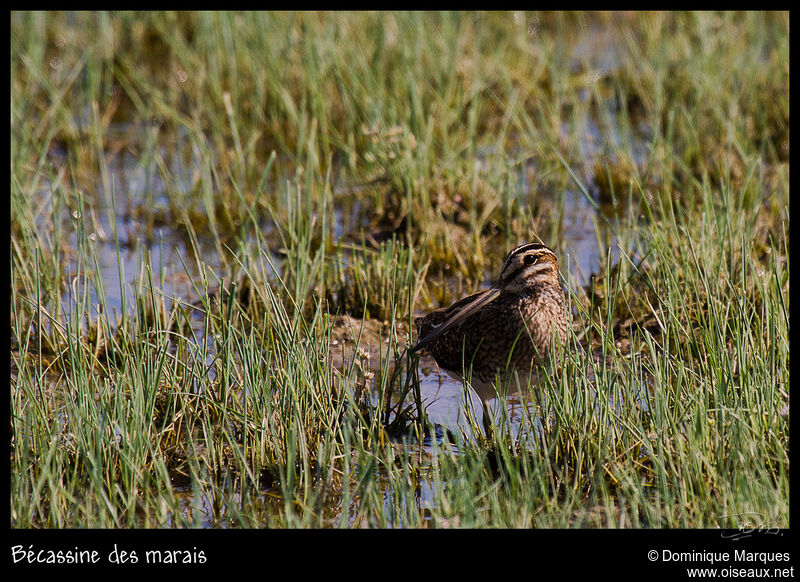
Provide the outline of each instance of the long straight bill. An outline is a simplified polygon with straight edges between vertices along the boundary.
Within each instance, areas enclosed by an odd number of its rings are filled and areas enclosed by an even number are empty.
[[[409,350],[413,353],[423,348],[438,337],[450,329],[457,325],[489,303],[490,303],[500,295],[501,291],[498,287],[491,287],[485,292],[470,303],[466,304],[450,317],[436,327],[431,333],[424,337],[419,339],[415,345]]]

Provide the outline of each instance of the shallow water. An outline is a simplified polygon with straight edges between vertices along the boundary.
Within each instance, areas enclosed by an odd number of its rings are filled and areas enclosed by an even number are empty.
[[[82,217],[91,247],[96,254],[98,272],[83,275],[64,297],[63,313],[69,314],[73,305],[84,293],[83,285],[87,285],[92,306],[100,302],[94,280],[99,281],[109,312],[122,313],[124,303],[129,311],[140,291],[137,287],[149,265],[155,285],[169,307],[171,298],[190,303],[199,300],[192,282],[203,276],[200,269],[220,273],[231,259],[219,256],[223,247],[209,233],[198,232],[196,249],[183,229],[171,221],[167,189],[151,156],[137,157],[125,151],[108,166],[107,184],[96,186],[101,195],[87,195],[89,213]],[[575,290],[588,284],[592,273],[601,270],[608,250],[599,247],[598,239],[609,241],[612,262],[619,258],[615,237],[595,203],[590,202],[584,193],[575,188],[561,192],[552,205],[561,209],[560,237],[563,242],[562,273],[566,287]],[[480,428],[484,414],[480,397],[431,363],[420,369],[420,389],[428,419],[443,430],[474,438],[473,426]],[[571,50],[572,63],[596,75],[612,70],[616,63],[614,41],[606,31],[587,27],[582,38]],[[363,226],[362,203],[357,201],[333,207],[332,235],[335,240],[344,238]],[[585,175],[600,155],[609,136],[590,118],[582,121],[586,137],[580,144],[585,166],[576,170]],[[202,492],[195,492],[187,488],[185,511],[198,514],[204,527],[216,527],[215,502]],[[182,155],[169,155],[162,151],[163,159],[168,160],[173,186],[191,192],[192,176],[197,170]],[[516,394],[505,399],[491,398],[488,405],[496,416],[505,408],[512,435],[519,430],[523,407],[529,405]],[[62,221],[62,231],[70,233],[63,242],[66,247],[77,250],[78,241],[72,224],[75,218],[67,214],[53,219]],[[645,156],[644,142],[635,136],[611,134],[617,141],[631,144],[635,159]],[[518,188],[524,201],[536,188],[526,182],[528,173],[524,168],[520,171]],[[420,493],[420,507],[435,498],[434,485],[423,480]],[[332,184],[333,195],[354,191],[351,184]],[[46,184],[41,191],[42,204],[49,204],[50,191]],[[67,263],[71,278],[79,273],[75,260]],[[436,450],[429,441],[421,445],[429,454]],[[498,273],[487,272],[484,279],[491,280]],[[274,499],[274,492],[267,492],[263,499]],[[574,128],[564,127],[565,134],[573,133]],[[262,224],[266,232],[270,224]]]
[[[172,299],[190,303],[199,300],[193,282],[202,276],[200,268],[219,273],[225,268],[217,243],[209,234],[198,233],[197,252],[183,230],[168,221],[147,225],[137,207],[147,205],[149,210],[168,215],[164,186],[160,179],[131,156],[125,155],[120,163],[112,166],[111,180],[114,185],[114,200],[95,197],[88,216],[83,217],[92,250],[96,255],[98,272],[85,274],[64,296],[63,313],[68,316],[76,301],[88,290],[91,306],[101,302],[94,281],[100,281],[106,304],[111,312],[121,314],[124,300],[128,313],[133,307],[137,296],[148,289],[136,288],[146,281],[146,267],[150,268],[155,286],[169,309]],[[480,395],[464,387],[460,381],[438,369],[428,357],[420,372],[420,390],[428,420],[441,430],[472,440],[481,437],[484,411]],[[586,285],[591,274],[600,270],[604,254],[597,245],[598,211],[577,189],[563,192],[561,230],[564,242],[562,269],[565,285],[577,288]],[[224,508],[206,492],[193,489],[190,485],[181,494],[185,500],[181,512],[199,521],[202,527],[228,527],[236,524],[226,519]],[[502,416],[504,407],[510,433],[517,435],[522,417],[521,408],[530,405],[517,395],[506,398],[490,398],[487,403],[495,418]],[[344,237],[353,227],[353,218],[339,207],[335,207],[333,231],[335,237]],[[421,509],[437,497],[434,484],[422,479],[418,499]],[[277,491],[262,492],[264,510],[279,516],[283,503],[275,501]],[[421,444],[405,443],[412,450],[420,447],[426,454],[435,454],[442,434],[429,437]],[[64,228],[71,233],[64,244],[77,249],[75,229]],[[332,524],[341,520],[335,513],[347,511],[342,507],[333,510]],[[392,502],[388,483],[384,495],[387,506]],[[73,261],[66,267],[77,274],[77,263]],[[491,280],[498,274],[488,271],[484,279]],[[51,193],[47,190],[42,195],[47,198]],[[436,447],[430,438],[438,440]]]

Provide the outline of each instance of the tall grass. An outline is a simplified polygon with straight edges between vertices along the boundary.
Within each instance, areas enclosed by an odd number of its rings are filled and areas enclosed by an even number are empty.
[[[736,527],[754,513],[768,526],[788,526],[789,409],[788,16],[783,13],[594,14],[452,13],[18,13],[12,13],[11,292],[11,514],[13,527]],[[494,403],[494,429],[484,436],[475,417],[453,428],[428,425],[413,363],[404,359],[414,312],[434,308],[485,285],[512,244],[539,238],[559,251],[574,326],[560,368],[523,393]],[[592,207],[598,260],[585,288],[566,264],[571,250],[568,192]],[[345,341],[333,340],[343,323],[355,323]]]

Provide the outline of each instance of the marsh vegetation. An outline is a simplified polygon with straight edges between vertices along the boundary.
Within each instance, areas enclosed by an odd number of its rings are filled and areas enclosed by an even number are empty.
[[[789,13],[35,13],[11,14],[10,474],[11,527],[738,527],[742,516],[758,514],[769,527],[789,526]],[[483,433],[473,394],[441,375],[430,362],[404,359],[414,316],[487,286],[510,247],[529,240],[544,242],[559,254],[572,322],[565,360],[559,371],[523,393],[494,399],[491,439]]]

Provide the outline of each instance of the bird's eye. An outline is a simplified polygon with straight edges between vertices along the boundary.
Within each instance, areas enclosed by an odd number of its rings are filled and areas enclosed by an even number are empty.
[[[531,265],[535,263],[537,259],[534,255],[526,255],[524,258],[524,264],[527,265]]]

